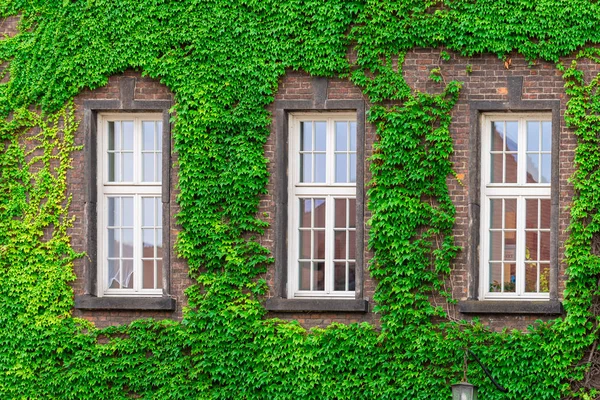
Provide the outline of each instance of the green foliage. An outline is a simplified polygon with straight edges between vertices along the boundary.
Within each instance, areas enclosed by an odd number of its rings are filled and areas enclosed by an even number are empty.
[[[13,0],[0,3],[0,16],[21,15],[19,34],[0,40],[0,61],[9,63],[0,90],[0,375],[1,398],[278,398],[338,398],[425,399],[450,397],[449,385],[462,377],[462,349],[469,345],[509,391],[505,396],[494,390],[477,365],[469,365],[469,380],[478,385],[483,399],[555,399],[570,395],[591,398],[598,393],[571,389],[570,384],[582,379],[586,366],[578,362],[597,336],[598,324],[589,307],[598,294],[599,256],[590,252],[593,237],[600,234],[599,198],[600,77],[587,82],[575,63],[562,69],[569,101],[566,119],[578,135],[570,236],[566,253],[570,273],[565,294],[566,318],[530,327],[529,332],[491,332],[477,322],[454,321],[444,312],[453,300],[445,286],[457,249],[452,234],[455,212],[448,193],[447,179],[455,179],[451,163],[450,113],[458,98],[461,82],[445,83],[439,96],[415,92],[403,79],[404,53],[415,47],[442,47],[461,55],[522,53],[530,62],[539,58],[554,61],[589,43],[599,43],[599,4],[585,0],[483,0],[327,1],[263,0],[201,1]],[[179,158],[179,222],[183,228],[176,246],[198,283],[188,289],[189,305],[182,322],[144,320],[102,330],[71,316],[74,250],[70,247],[66,175],[70,165],[76,127],[71,99],[84,88],[96,89],[127,68],[135,68],[167,85],[176,94],[174,144]],[[369,121],[376,126],[378,138],[371,161],[372,180],[368,203],[372,213],[369,245],[375,254],[369,271],[378,282],[375,300],[382,320],[380,331],[368,324],[334,325],[308,332],[297,323],[266,318],[261,302],[267,285],[259,278],[272,258],[256,239],[268,225],[257,216],[259,196],[265,192],[268,178],[264,149],[271,117],[265,107],[273,101],[278,81],[287,69],[303,70],[315,76],[348,76],[371,101]],[[442,67],[451,56],[444,50],[430,78],[443,83]],[[599,52],[585,49],[580,55],[600,62]],[[440,305],[430,303],[431,296],[444,299]],[[356,52],[356,60],[348,62],[348,50]]]

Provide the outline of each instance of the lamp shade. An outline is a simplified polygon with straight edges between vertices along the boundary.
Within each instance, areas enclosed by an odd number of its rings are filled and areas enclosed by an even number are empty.
[[[452,385],[452,400],[477,400],[477,387],[467,382],[463,382]]]

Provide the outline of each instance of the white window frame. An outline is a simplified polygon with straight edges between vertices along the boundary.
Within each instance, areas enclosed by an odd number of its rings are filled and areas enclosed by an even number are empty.
[[[482,120],[481,155],[480,159],[481,171],[481,207],[480,230],[481,234],[480,257],[480,300],[549,300],[550,293],[537,293],[525,292],[525,266],[526,254],[525,245],[526,199],[551,199],[551,183],[553,179],[552,175],[549,183],[526,183],[527,170],[526,147],[527,143],[526,126],[527,121],[545,121],[552,122],[552,115],[547,113],[518,113],[513,114],[501,113],[483,115]],[[515,257],[516,271],[515,293],[490,292],[489,281],[490,277],[489,266],[490,242],[489,226],[490,222],[490,199],[517,199],[516,234],[516,252]],[[491,140],[491,126],[493,121],[518,121],[517,183],[491,183],[491,160],[490,156]],[[551,258],[549,265],[551,274],[551,267],[554,262]],[[551,158],[557,156],[551,152]],[[554,228],[551,223],[550,229]],[[551,135],[552,140],[556,139]]]
[[[288,298],[332,299],[354,299],[356,295],[356,290],[341,291],[334,291],[334,268],[332,267],[334,258],[334,207],[334,200],[341,198],[356,198],[356,183],[335,183],[334,152],[335,147],[334,127],[336,121],[344,121],[357,122],[356,113],[338,112],[329,112],[327,113],[290,113],[288,122],[289,140],[288,165],[289,169],[288,192]],[[299,232],[299,198],[326,198],[325,244],[332,244],[325,247],[325,264],[324,291],[299,291],[298,266]],[[300,124],[304,121],[325,121],[327,125],[326,161],[327,169],[325,183],[300,183]],[[355,273],[358,274],[359,266],[355,259]],[[357,150],[359,145],[357,132]],[[357,226],[362,221],[356,221]],[[356,213],[355,209],[349,211]],[[359,249],[355,249],[357,254]]]
[[[97,279],[98,297],[120,297],[124,296],[147,297],[159,297],[163,295],[163,288],[149,289],[142,289],[142,223],[141,219],[142,197],[154,197],[159,199],[159,203],[162,208],[162,185],[161,181],[153,182],[141,182],[141,167],[142,139],[141,135],[142,121],[154,121],[163,123],[163,115],[159,113],[103,113],[98,115],[97,176],[98,197],[97,220],[97,241],[98,245],[97,262]],[[133,222],[134,231],[133,262],[134,279],[133,288],[123,289],[107,288],[108,265],[106,261],[108,257],[108,240],[106,232],[108,224],[108,197],[128,196],[133,197],[133,207],[134,211]],[[108,121],[129,121],[134,120],[133,163],[133,182],[109,182],[107,154],[108,146]],[[169,251],[164,246],[164,235],[169,232],[163,232],[163,263],[165,251]],[[158,141],[162,143],[162,132],[158,132],[161,136]],[[163,285],[159,280],[156,285]],[[158,177],[162,179],[162,173]]]

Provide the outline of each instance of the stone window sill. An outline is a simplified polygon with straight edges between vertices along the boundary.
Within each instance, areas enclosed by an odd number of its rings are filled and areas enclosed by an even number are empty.
[[[269,298],[266,302],[265,306],[268,311],[281,312],[359,312],[364,313],[368,312],[368,301],[361,299],[295,299],[273,298]]]
[[[89,295],[75,296],[75,308],[85,310],[125,310],[148,311],[174,311],[176,308],[176,302],[174,298],[164,296],[162,297],[98,297]]]
[[[550,315],[557,315],[562,314],[563,310],[561,302],[557,300],[543,301],[486,301],[469,300],[465,301],[459,301],[458,306],[459,312],[466,314],[527,314]]]

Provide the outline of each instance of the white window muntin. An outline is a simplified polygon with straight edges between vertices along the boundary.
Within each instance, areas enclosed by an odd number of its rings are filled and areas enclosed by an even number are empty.
[[[290,194],[288,201],[289,206],[288,215],[289,238],[288,243],[288,297],[293,298],[355,298],[355,290],[334,290],[334,260],[335,220],[334,207],[336,199],[351,199],[355,201],[356,195],[356,173],[351,173],[351,161],[348,160],[348,168],[345,182],[336,182],[335,155],[345,151],[336,151],[335,132],[335,123],[348,123],[348,143],[350,147],[350,122],[356,132],[356,115],[339,113],[321,114],[298,114],[290,115],[289,124],[289,173],[288,190]],[[323,230],[325,234],[324,279],[324,290],[300,290],[299,275],[300,250],[300,199],[324,199],[326,216]],[[326,128],[326,148],[320,152],[326,155],[326,171],[323,179],[314,179],[322,182],[302,182],[300,155],[304,153],[301,148],[300,137],[301,122],[322,122]],[[356,168],[356,136],[352,145],[355,150],[347,149],[348,159],[352,153]],[[346,263],[353,263],[355,275],[357,270],[355,259],[346,259]],[[314,168],[309,175],[316,178]],[[347,230],[355,232],[355,227]],[[348,182],[352,177],[355,182]]]
[[[101,114],[98,119],[98,141],[97,152],[98,190],[99,206],[97,210],[98,227],[97,231],[99,248],[98,253],[98,296],[162,296],[162,257],[158,257],[159,253],[167,250],[162,247],[162,205],[162,114]],[[125,228],[133,231],[132,251],[123,256],[123,243],[119,244],[119,257],[109,254],[109,203],[111,199],[130,199],[132,215],[128,217],[132,221],[132,225]],[[126,121],[132,126],[133,136],[128,139],[125,151],[131,154],[131,162],[127,164],[131,171],[118,170],[121,163],[117,162],[117,169],[109,178],[109,154],[120,153],[109,149],[119,147],[115,144],[109,145],[109,123],[115,126]],[[155,205],[153,209],[154,219],[152,227],[143,227],[142,215],[144,202],[152,201]],[[110,270],[109,263],[115,260],[121,262],[125,258],[132,261],[132,275],[122,270],[117,272]],[[154,230],[153,253],[151,257],[144,257],[144,230]],[[152,124],[154,132],[152,140],[148,140],[147,130],[142,129],[143,124]],[[111,288],[109,281],[115,282],[116,276],[117,286],[122,285],[131,287]],[[151,282],[142,279],[144,270],[148,276],[153,273]],[[149,264],[149,258],[153,263],[153,272],[144,267]],[[118,141],[125,142],[122,134]],[[146,162],[152,157],[152,163]]]
[[[551,142],[542,148],[542,122],[551,124],[551,116],[547,115],[534,114],[524,115],[494,114],[484,116],[481,142],[481,222],[480,229],[481,233],[480,256],[481,263],[480,284],[480,299],[531,300],[541,300],[549,298],[549,292],[526,292],[525,287],[525,265],[529,265],[525,239],[526,231],[532,231],[525,227],[527,211],[525,203],[529,200],[550,200],[551,189],[549,172],[543,182],[537,183],[527,182],[528,167],[527,169],[528,154],[538,155],[538,160],[551,156]],[[493,282],[490,281],[490,256],[491,222],[490,211],[492,200],[514,200],[516,207],[516,212],[514,261],[510,259],[516,266],[516,278],[514,291],[499,293],[491,290]],[[492,123],[504,121],[511,122],[517,127],[517,150],[492,152]],[[539,122],[540,126],[538,151],[528,151],[527,134],[527,122]],[[492,182],[492,157],[494,153],[507,153],[502,162],[502,179],[497,175],[499,182]],[[514,179],[507,179],[506,159],[509,155],[517,160],[516,181],[510,182]],[[505,248],[506,244],[502,235],[502,262],[505,262]],[[540,291],[540,274],[538,269],[537,283],[536,288]],[[550,260],[536,263],[549,266]],[[504,230],[505,217],[502,213],[502,222]],[[551,126],[549,132],[549,140],[552,141]],[[501,268],[502,277],[506,268]],[[549,228],[538,231],[549,232]],[[540,166],[539,179],[542,175]],[[505,138],[509,135],[505,133]],[[547,168],[551,168],[551,163]]]

